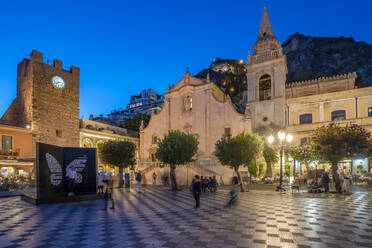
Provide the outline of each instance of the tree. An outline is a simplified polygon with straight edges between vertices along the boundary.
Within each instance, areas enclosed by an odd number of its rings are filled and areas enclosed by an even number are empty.
[[[338,162],[346,158],[353,159],[363,156],[364,157],[372,155],[372,141],[370,133],[360,126],[355,124],[351,125],[342,126],[332,123],[326,126],[319,127],[312,133],[311,138],[312,149],[320,158],[329,162],[332,164],[332,172],[335,185],[336,191],[340,193],[341,189],[340,179],[337,172],[338,170]]]
[[[145,128],[148,124],[150,119],[150,115],[144,114],[139,113],[139,114],[134,115],[133,118],[129,119],[125,122],[125,128],[139,132],[139,128],[141,124],[141,121],[143,121]]]
[[[102,162],[119,167],[119,187],[123,187],[123,168],[129,168],[133,169],[136,163],[135,152],[136,148],[135,144],[129,141],[117,140],[109,140],[109,141],[102,143],[98,145],[99,155]]]
[[[176,179],[175,170],[177,165],[181,165],[195,161],[192,159],[196,155],[198,148],[198,143],[197,139],[193,136],[182,132],[178,130],[174,131],[169,131],[167,135],[163,139],[158,142],[158,148],[155,155],[160,161],[166,164],[170,164],[170,175],[172,187],[172,190],[178,190],[178,187]]]
[[[310,171],[311,172],[309,164],[314,161],[318,160],[318,158],[313,150],[312,145],[308,142],[298,147],[292,147],[286,151],[293,159],[300,162],[305,164],[307,172],[307,175],[310,175]]]
[[[238,177],[239,183],[241,187],[242,192],[246,191],[245,190],[239,170],[239,166],[244,166],[248,167],[250,163],[256,160],[262,151],[263,143],[262,139],[258,135],[252,134],[241,133],[236,136],[223,136],[216,142],[215,146],[215,150],[214,154],[219,160],[222,165],[229,166],[233,168]]]
[[[271,147],[266,144],[264,145],[263,156],[264,158],[267,166],[266,173],[266,177],[272,177],[272,166],[270,165],[277,163],[279,159],[278,156],[277,152]]]
[[[252,183],[252,176],[257,177],[258,168],[257,167],[256,160],[252,160],[254,161],[250,161],[252,162],[248,164],[248,169],[250,180],[251,185]]]
[[[259,173],[258,174],[259,176],[264,174],[265,170],[264,172],[264,164],[263,163],[259,163],[258,169]]]
[[[271,135],[277,134],[279,132],[284,130],[285,128],[278,126],[273,123],[271,123],[268,125],[260,126],[254,131],[264,140],[265,144],[263,154],[266,164],[266,177],[272,177],[272,164],[274,164],[278,162],[279,158],[278,159],[278,155],[277,151],[272,147],[278,147],[279,144],[277,139],[274,140],[274,144],[271,145],[267,144],[267,138]]]
[[[286,161],[285,164],[285,174],[288,178],[290,175],[290,163]]]

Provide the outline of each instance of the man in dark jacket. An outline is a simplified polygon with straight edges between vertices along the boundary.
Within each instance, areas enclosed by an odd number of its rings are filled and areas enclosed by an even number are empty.
[[[324,170],[322,177],[322,182],[324,189],[325,193],[328,193],[329,191],[329,185],[330,179],[328,173],[325,171]]]
[[[137,192],[140,193],[141,193],[141,186],[142,176],[140,171],[138,171],[136,175],[137,187]]]
[[[200,202],[201,188],[201,184],[200,177],[197,175],[195,175],[195,177],[192,182],[191,186],[191,190],[195,199],[196,203],[195,209],[198,209],[200,206]]]

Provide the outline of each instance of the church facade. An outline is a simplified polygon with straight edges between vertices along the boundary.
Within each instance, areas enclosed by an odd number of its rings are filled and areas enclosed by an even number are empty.
[[[196,137],[199,142],[197,157],[197,161],[189,165],[178,168],[176,174],[178,182],[182,185],[188,184],[192,179],[195,174],[210,176],[217,176],[218,180],[223,181],[227,183],[233,175],[231,170],[218,164],[217,160],[213,154],[215,142],[225,134],[230,134],[235,135],[243,131],[250,132],[251,128],[251,121],[243,114],[237,112],[230,98],[225,95],[215,84],[208,79],[204,80],[191,76],[189,72],[186,72],[183,78],[174,86],[169,88],[165,96],[165,101],[162,110],[156,114],[152,114],[149,124],[145,129],[140,130],[140,158],[139,169],[144,172],[147,181],[151,181],[151,177],[154,172],[162,177],[168,175],[168,168],[160,168],[160,165],[155,156],[158,141],[164,137],[170,130],[180,130]]]
[[[170,131],[177,129],[196,136],[199,141],[199,149],[196,161],[189,165],[178,168],[176,174],[181,184],[187,184],[195,174],[210,176],[214,176],[226,183],[234,175],[232,170],[222,166],[213,155],[215,142],[224,134],[228,133],[235,135],[241,132],[254,132],[258,127],[272,123],[276,125],[285,127],[287,132],[294,136],[293,145],[300,145],[307,141],[312,131],[317,127],[335,121],[342,123],[357,123],[372,132],[372,87],[360,88],[355,87],[356,72],[351,72],[347,74],[324,77],[302,82],[287,82],[287,59],[279,42],[275,37],[267,11],[265,6],[256,42],[254,46],[252,55],[248,55],[245,67],[247,80],[247,102],[244,115],[236,112],[231,100],[220,91],[216,85],[207,78],[206,80],[194,78],[188,72],[174,87],[170,87],[165,95],[165,104],[163,110],[158,114],[153,113],[150,122],[147,127],[140,132],[140,167],[148,178],[154,172],[161,175],[168,173],[167,168],[160,168],[155,156],[157,141]],[[371,171],[370,163],[368,158],[361,158],[359,162],[363,164],[364,170]],[[344,161],[343,168],[350,171],[355,166],[355,161]],[[274,174],[278,173],[279,166],[274,167]]]

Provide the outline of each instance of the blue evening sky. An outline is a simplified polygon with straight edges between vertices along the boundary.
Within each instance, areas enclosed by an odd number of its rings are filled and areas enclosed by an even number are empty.
[[[182,0],[152,1],[92,1],[43,1],[0,1],[0,117],[16,95],[17,64],[33,49],[43,52],[45,58],[51,61],[55,58],[62,60],[66,69],[73,64],[81,69],[80,88],[80,116],[88,118],[89,114],[107,114],[113,109],[126,106],[129,101],[130,95],[137,94],[144,88],[152,88],[159,93],[165,94],[168,84],[175,84],[183,75],[188,65],[192,74],[196,74],[202,69],[207,68],[214,58],[246,59],[248,50],[252,50],[257,35],[263,8],[267,6],[274,32],[281,43],[290,35],[298,31],[306,35],[327,37],[336,36],[352,37],[358,41],[372,42],[371,22],[372,0],[334,0],[252,1],[244,0],[224,1]]]

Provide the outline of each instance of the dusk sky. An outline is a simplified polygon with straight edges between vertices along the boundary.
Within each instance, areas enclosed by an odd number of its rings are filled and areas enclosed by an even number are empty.
[[[245,59],[255,42],[264,6],[267,7],[275,35],[282,44],[289,35],[298,32],[307,35],[325,37],[352,37],[356,40],[372,44],[372,1],[367,0],[309,1],[215,1],[173,1],[78,1],[2,1],[0,5],[0,117],[4,113],[16,95],[17,64],[30,54],[33,49],[43,52],[45,59],[52,61],[56,58],[62,60],[66,69],[73,65],[80,67],[80,117],[88,118],[91,113],[95,115],[106,114],[117,108],[125,108],[131,95],[138,94],[145,88],[152,88],[159,93],[164,94],[168,85],[177,83],[189,66],[193,75],[205,68],[216,58]]]

